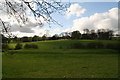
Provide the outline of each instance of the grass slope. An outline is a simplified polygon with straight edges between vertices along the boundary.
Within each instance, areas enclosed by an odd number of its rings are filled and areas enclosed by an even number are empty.
[[[82,42],[85,44],[88,42],[94,41],[92,40],[57,40],[55,41],[43,41],[33,42],[31,43],[35,43],[39,45],[39,49],[27,49],[8,51],[8,53],[4,53],[3,56],[3,78],[65,78],[63,77],[70,78],[117,78],[118,76],[118,54],[119,52],[115,50],[105,49],[65,49],[72,43],[78,42]],[[102,41],[105,43],[117,43],[114,41]],[[14,43],[9,45],[12,47],[16,46],[15,45]],[[62,50],[58,48],[62,46]],[[26,43],[21,43],[24,44]]]
[[[65,39],[67,40],[54,40],[42,41],[32,42],[28,42],[22,43],[23,45],[27,43],[28,44],[33,43],[38,44],[40,50],[41,49],[68,49],[71,45],[71,44],[75,43],[79,43],[79,42],[84,44],[85,46],[87,43],[94,42],[102,42],[103,44],[112,43],[119,43],[119,41],[113,40],[69,40]],[[9,45],[11,46],[9,47],[14,48],[16,43],[13,43]]]

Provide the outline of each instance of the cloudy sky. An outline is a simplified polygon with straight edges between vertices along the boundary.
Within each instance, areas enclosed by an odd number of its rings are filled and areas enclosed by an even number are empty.
[[[91,30],[92,29],[96,30],[99,29],[103,28],[104,29],[110,29],[115,31],[116,33],[118,30],[118,3],[116,2],[81,2],[83,3],[77,2],[72,2],[70,6],[71,7],[68,7],[67,11],[63,13],[65,15],[61,15],[57,13],[54,13],[52,16],[53,18],[63,25],[63,27],[61,27],[58,25],[51,25],[52,27],[47,26],[49,25],[44,25],[43,27],[39,27],[36,23],[33,16],[29,16],[29,20],[27,24],[22,27],[19,27],[19,26],[15,20],[11,21],[12,20],[7,19],[7,14],[3,14],[0,16],[4,21],[9,22],[10,22],[12,26],[11,29],[12,33],[18,36],[18,37],[27,36],[33,36],[35,35],[42,36],[42,35],[47,33],[50,37],[51,36],[55,34],[58,34],[62,32],[71,32],[76,30],[80,30],[78,31],[82,32],[84,28],[85,30],[86,28]],[[43,19],[41,17],[40,20],[42,20],[43,23],[45,23]]]

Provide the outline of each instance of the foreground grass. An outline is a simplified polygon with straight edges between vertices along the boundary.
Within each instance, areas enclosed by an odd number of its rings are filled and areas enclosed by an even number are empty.
[[[34,43],[38,45],[39,47],[39,49],[27,49],[15,50],[11,50],[6,53],[3,53],[3,78],[65,78],[63,77],[70,78],[117,78],[118,76],[118,57],[119,53],[117,50],[105,49],[70,49],[71,44],[76,43],[76,42],[79,43],[79,42],[85,45],[86,44],[90,42],[102,42],[103,44],[112,43],[118,43],[118,41],[110,40],[49,40],[51,41],[46,41],[30,42],[22,43],[23,45],[25,44]],[[14,48],[16,44],[17,43],[13,43],[9,45],[12,48]]]
[[[63,77],[70,78],[114,78],[118,77],[118,51],[114,50],[102,49],[93,50],[87,49],[51,49],[53,48],[58,44],[50,44],[52,43],[50,42],[43,43],[41,42],[37,42],[42,44],[39,46],[41,46],[41,48],[36,50],[35,49],[31,50],[18,50],[10,51],[7,53],[3,53],[3,78],[65,78]],[[45,49],[44,45],[47,45],[46,49]],[[52,45],[53,45],[52,48],[48,48]],[[57,45],[62,45],[60,44],[59,44]],[[68,44],[67,42],[66,44]]]

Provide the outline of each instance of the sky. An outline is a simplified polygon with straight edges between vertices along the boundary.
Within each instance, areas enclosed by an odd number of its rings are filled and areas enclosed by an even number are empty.
[[[89,20],[91,16],[92,17],[93,15],[93,19],[97,18],[96,21],[100,16],[101,20],[98,21],[100,21],[108,18],[109,20],[109,17],[105,16],[103,16],[105,12],[106,14],[110,12],[108,11],[111,10],[117,14],[115,14],[113,13],[116,18],[119,16],[117,16],[118,14],[117,9],[118,7],[118,3],[116,2],[90,2],[80,3],[76,2],[78,3],[73,3],[70,5],[74,7],[72,8],[76,8],[76,11],[73,10],[73,12],[77,13],[76,12],[77,10],[79,15],[72,13],[74,14],[70,13],[72,14],[67,13],[69,14],[69,18],[68,16],[63,19],[65,19],[65,23],[64,21],[62,22],[65,27],[61,29],[70,31],[68,29],[76,27],[82,27],[80,28],[84,29],[85,28],[91,29],[92,27],[92,25],[90,27],[89,25],[87,26],[83,26],[86,25],[87,25],[87,24],[86,22],[88,22],[88,24],[92,24],[94,23],[90,22],[93,20]],[[81,10],[86,10],[82,13],[81,14]],[[83,8],[79,9],[78,8],[79,6]],[[77,25],[77,21],[79,24],[78,26]],[[85,25],[82,26],[81,26],[83,23]],[[79,28],[76,30],[78,30],[83,31],[79,29]],[[95,17],[95,14],[99,14],[97,15]],[[59,18],[63,20],[60,16]],[[75,29],[72,29],[73,32]],[[116,23],[117,21],[116,19],[116,21],[114,20]],[[114,9],[116,9],[116,10],[112,10]],[[112,14],[112,12],[110,13]],[[110,16],[112,16],[111,14]],[[86,19],[87,17],[88,19]],[[84,22],[85,19],[85,23]],[[95,29],[94,27],[93,29]],[[80,20],[81,19],[83,20]]]
[[[116,2],[81,2],[72,2],[68,8],[67,7],[67,11],[63,12],[63,15],[56,13],[55,13],[51,16],[63,26],[62,28],[61,26],[54,24],[52,24],[50,28],[46,23],[43,27],[39,27],[39,26],[35,24],[36,22],[33,18],[33,16],[29,16],[29,22],[23,27],[19,27],[18,24],[14,23],[16,21],[10,23],[13,24],[11,28],[13,34],[17,35],[19,37],[28,36],[32,36],[36,35],[41,36],[44,34],[48,34],[48,36],[51,36],[55,34],[59,34],[63,32],[71,32],[77,30],[81,32],[82,34],[83,29],[87,29],[86,28],[91,30],[92,29],[96,30],[99,29],[103,28],[104,29],[109,29],[114,30],[115,34],[118,30],[118,3]],[[6,18],[5,14],[1,16],[0,16],[1,18],[5,18],[6,20],[4,20],[9,22],[12,21],[7,19]],[[40,18],[41,20],[43,19],[41,18]],[[45,23],[44,20],[43,23]]]

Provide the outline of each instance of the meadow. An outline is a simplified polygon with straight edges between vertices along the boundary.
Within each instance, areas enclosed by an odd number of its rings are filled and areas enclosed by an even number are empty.
[[[3,78],[117,78],[118,76],[118,58],[119,52],[118,50],[110,49],[71,49],[70,47],[71,43],[74,43],[79,42],[84,44],[84,45],[90,42],[94,42],[98,40],[50,40],[48,41],[44,41],[30,42],[22,43],[23,45],[27,43],[34,43],[38,45],[39,47],[39,49],[26,49],[14,50],[10,50],[6,52],[3,52],[3,57],[2,55],[3,63]],[[104,44],[111,43],[118,43],[118,41],[106,40],[100,40],[97,42],[103,42]],[[14,48],[16,43],[11,43],[9,46],[12,48]]]

